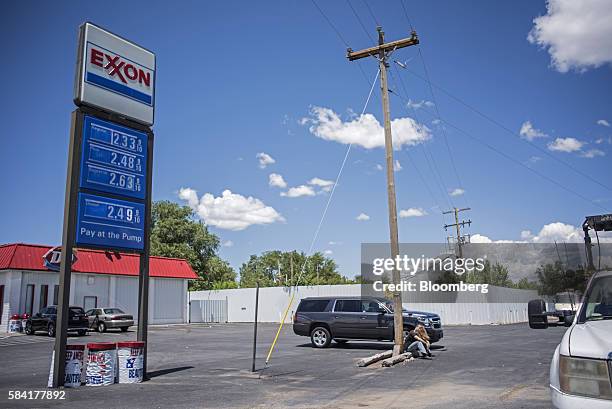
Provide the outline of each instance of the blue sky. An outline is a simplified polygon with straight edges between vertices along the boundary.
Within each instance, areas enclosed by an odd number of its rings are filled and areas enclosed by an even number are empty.
[[[365,112],[375,117],[359,117],[377,69],[375,60],[346,61],[346,46],[310,1],[240,2],[107,2],[106,8],[92,2],[20,2],[7,3],[0,18],[0,46],[4,53],[0,82],[3,127],[0,134],[1,212],[0,242],[60,243],[61,229],[77,32],[78,25],[87,19],[149,48],[157,53],[157,77],[153,197],[186,203],[178,197],[181,188],[199,214],[226,245],[220,252],[236,268],[252,254],[274,249],[307,250],[328,197],[323,186],[307,185],[314,177],[333,182],[346,151],[346,138],[379,138],[373,119],[382,120],[378,86]],[[481,240],[573,240],[585,215],[612,211],[611,171],[612,99],[610,92],[612,52],[609,3],[590,15],[573,9],[570,2],[559,0],[557,8],[549,12],[546,2],[432,2],[404,0],[410,18],[419,35],[422,59],[416,46],[397,51],[392,58],[407,63],[408,71],[392,63],[390,87],[403,97],[391,96],[392,118],[404,125],[394,137],[420,143],[394,152],[402,169],[395,173],[399,209],[427,215],[398,219],[401,242],[440,242],[447,237],[442,225],[452,220],[439,214],[451,206],[471,206],[472,227],[467,231]],[[385,173],[376,167],[384,164],[384,150],[378,147],[367,149],[357,142],[352,149],[314,249],[331,252],[342,273],[351,276],[358,272],[360,243],[388,241]],[[316,2],[347,43],[355,50],[373,45],[346,2]],[[399,1],[369,2],[369,7],[390,41],[408,35],[410,28]],[[516,133],[512,135],[434,88],[434,99],[425,80],[424,59],[431,81]],[[376,23],[363,1],[351,3],[373,37]],[[327,123],[315,114],[317,107],[333,110],[339,122]],[[413,111],[405,105],[408,98],[414,102],[435,101],[443,123],[438,123],[435,107],[428,103]],[[512,161],[453,128],[463,129],[516,161]],[[268,185],[271,172],[283,176],[286,188]],[[566,18],[575,23],[574,33],[556,32]],[[257,153],[267,153],[275,162],[261,167]],[[294,192],[316,194],[290,198],[289,188],[303,186]],[[456,176],[444,138],[443,128],[458,171]],[[552,183],[515,162],[522,163],[560,184]],[[563,44],[582,44],[565,49],[554,42],[567,39]],[[535,18],[550,13],[538,22],[529,42]],[[461,187],[466,193],[452,197],[449,193]],[[355,220],[363,212],[370,220]]]

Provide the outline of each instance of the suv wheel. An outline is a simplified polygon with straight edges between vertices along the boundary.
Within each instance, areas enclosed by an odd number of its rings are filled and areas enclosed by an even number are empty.
[[[330,345],[331,341],[331,335],[328,329],[324,327],[315,327],[311,332],[311,342],[314,347],[319,348],[326,348]]]
[[[97,326],[97,328],[98,332],[103,333],[106,331],[106,324],[105,326],[104,322],[99,322]]]
[[[49,337],[55,337],[55,325],[54,323],[50,323],[48,326],[48,330],[47,332]]]
[[[25,333],[28,335],[33,335],[34,333],[33,328],[32,330],[32,325],[29,321],[28,323],[27,321],[25,329]]]

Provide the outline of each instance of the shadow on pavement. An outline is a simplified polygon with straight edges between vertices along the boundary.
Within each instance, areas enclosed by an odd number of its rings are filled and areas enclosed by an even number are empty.
[[[393,343],[379,343],[357,342],[350,342],[339,344],[334,342],[326,349],[343,349],[348,350],[352,349],[355,350],[388,350],[393,348]],[[309,348],[316,349],[309,343],[298,345],[296,347]]]
[[[170,368],[154,371],[149,371],[147,374],[148,378],[153,378],[164,375],[185,370],[191,369],[195,368],[192,366],[184,366],[180,367]]]

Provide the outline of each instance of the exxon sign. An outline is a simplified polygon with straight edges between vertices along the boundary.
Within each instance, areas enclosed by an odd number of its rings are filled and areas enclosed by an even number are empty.
[[[78,59],[74,98],[77,105],[86,105],[119,114],[147,125],[152,125],[154,117],[155,55],[151,52],[135,44],[90,23],[84,23],[80,28]]]

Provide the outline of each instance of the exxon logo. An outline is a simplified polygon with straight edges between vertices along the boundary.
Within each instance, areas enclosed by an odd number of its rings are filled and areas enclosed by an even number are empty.
[[[153,100],[154,70],[96,45],[88,42],[86,56],[86,68],[85,81],[91,84],[107,90],[116,93],[147,105],[152,106]]]
[[[44,266],[50,270],[55,271],[59,271],[61,264],[61,257],[62,251],[61,246],[57,246],[52,248],[47,252],[43,256]],[[77,261],[76,251],[73,250],[72,259],[72,265]]]

